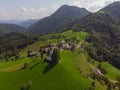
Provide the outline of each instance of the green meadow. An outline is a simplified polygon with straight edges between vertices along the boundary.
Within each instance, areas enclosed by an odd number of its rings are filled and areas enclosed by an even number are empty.
[[[83,48],[85,44],[86,46],[85,38],[89,35],[85,32],[74,32],[71,30],[61,33],[44,35],[39,37],[39,41],[33,44],[32,44],[21,50],[19,54],[20,54],[21,58],[17,60],[4,61],[0,61],[0,90],[20,90],[21,85],[22,86],[27,87],[29,82],[31,82],[31,85],[30,90],[88,90],[91,86],[91,84],[94,80],[95,84],[95,90],[106,90],[106,85],[101,84],[97,79],[93,79],[88,76],[89,75],[90,75],[92,69],[97,67],[96,66],[99,64],[101,64],[103,68],[104,68],[107,70],[107,74],[104,75],[111,80],[115,81],[116,78],[119,73],[120,75],[120,70],[119,70],[113,66],[106,62],[103,62],[101,63],[90,58],[86,51],[85,52]],[[27,53],[27,51],[31,50],[32,51],[37,51],[39,55],[39,50],[40,48],[41,47],[47,45],[51,43],[57,43],[57,41],[65,39],[68,40],[68,41],[73,39],[74,40],[73,38],[77,38],[75,40],[76,43],[78,41],[85,43],[76,49],[72,52],[69,50],[64,50],[60,52],[60,57],[61,63],[57,64],[56,65],[45,61],[46,57],[45,54],[43,59],[42,60],[38,54],[38,56],[32,57],[26,57]],[[27,64],[29,65],[25,68],[23,68],[25,62],[29,63]],[[88,62],[88,58],[90,59]]]
[[[18,65],[26,61],[26,62],[30,62],[27,68],[23,69],[22,68],[18,68],[18,70],[13,71],[6,71],[8,70],[2,71],[6,68],[10,68],[14,66],[15,64],[15,63],[11,62],[8,63],[4,62],[5,63],[4,68],[1,64],[0,68],[1,72],[0,70],[0,90],[19,90],[20,86],[23,84],[27,85],[28,81],[32,81],[32,83],[31,90],[57,90],[67,90],[82,90],[89,87],[91,82],[91,80],[89,80],[83,77],[82,76],[77,69],[76,65],[74,63],[74,58],[72,54],[72,52],[68,51],[64,51],[62,52],[61,53],[61,64],[55,65],[51,65],[51,64],[44,61],[38,58],[37,60],[31,61],[31,59],[27,60],[29,59],[24,60],[20,60],[21,62],[16,61],[16,64],[17,65]],[[14,68],[12,69],[14,70]]]

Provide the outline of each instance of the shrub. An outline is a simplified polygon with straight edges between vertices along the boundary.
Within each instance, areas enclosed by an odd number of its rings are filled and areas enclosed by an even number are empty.
[[[99,77],[102,78],[100,79],[104,81],[106,85],[108,85],[110,81],[109,80],[107,77],[103,76]]]
[[[29,63],[25,62],[23,68],[21,69],[23,69],[27,68],[28,64]]]
[[[95,82],[94,81],[91,83],[92,87],[95,87]]]
[[[102,80],[99,81],[102,86],[105,86],[105,82]]]
[[[28,84],[26,90],[30,90],[30,89],[32,85],[32,81],[30,81],[32,80],[28,81]]]
[[[27,56],[29,57],[31,52],[33,52],[29,50],[28,52],[27,50]]]
[[[26,90],[26,86],[25,83],[23,83],[20,88],[20,90]]]

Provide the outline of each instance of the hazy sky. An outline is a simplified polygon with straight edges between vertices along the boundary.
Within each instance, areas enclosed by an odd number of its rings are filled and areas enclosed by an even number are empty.
[[[79,6],[77,7],[82,7],[83,9],[83,7],[92,12],[94,12],[113,2],[116,1],[120,1],[120,0],[0,0],[0,19],[26,19],[35,18],[39,18],[39,19],[49,15],[56,11],[60,6],[65,4]]]

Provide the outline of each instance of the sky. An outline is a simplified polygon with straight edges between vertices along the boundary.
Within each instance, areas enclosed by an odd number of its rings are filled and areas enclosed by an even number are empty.
[[[6,20],[17,19],[21,20],[32,19],[40,19],[50,15],[56,11],[59,7],[66,4],[69,5],[73,6],[77,6],[81,8],[85,8],[89,11],[91,12],[95,12],[108,5],[111,3],[112,3],[116,1],[120,1],[120,0],[0,0],[0,20]]]

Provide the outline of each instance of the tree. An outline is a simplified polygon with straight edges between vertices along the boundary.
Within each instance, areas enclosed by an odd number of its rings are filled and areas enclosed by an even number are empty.
[[[60,57],[59,50],[58,49],[54,49],[52,56],[52,59],[54,63],[59,63]]]
[[[95,87],[95,82],[94,81],[91,83],[92,87]]]
[[[29,57],[31,52],[33,52],[29,50],[28,52],[27,50],[27,54]]]
[[[45,52],[44,48],[40,48],[39,53],[40,51],[41,60],[43,57],[43,55]]]

